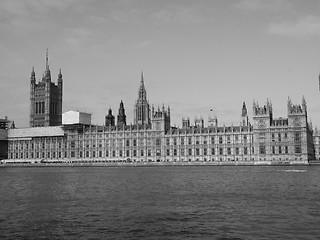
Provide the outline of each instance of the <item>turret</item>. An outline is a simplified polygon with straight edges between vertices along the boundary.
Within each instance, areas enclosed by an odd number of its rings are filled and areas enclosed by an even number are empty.
[[[124,106],[123,101],[121,100],[118,113],[117,120],[117,126],[126,126],[126,118]]]
[[[303,96],[302,100],[302,104],[300,105],[296,105],[292,104],[291,100],[290,99],[289,97],[288,99],[287,105],[288,115],[300,114],[304,114],[307,115],[307,106],[305,98]]]
[[[260,106],[259,106],[258,102],[253,101],[253,114],[254,126],[257,128],[263,128],[267,127],[271,125],[273,119],[273,115],[272,104],[270,100],[268,98],[267,101],[266,105]]]
[[[161,111],[159,106],[158,105],[158,110],[153,112],[152,119],[151,118],[152,125],[152,129],[157,130],[161,130],[165,132],[168,132],[170,129],[170,109],[168,106],[167,111],[164,106],[163,104]]]
[[[292,104],[290,98],[288,98],[288,105],[287,103],[288,111],[288,124],[291,126],[301,126],[305,127],[308,125],[307,120],[307,106],[304,96],[302,99],[302,103],[301,105],[297,104]]]
[[[242,109],[241,120],[241,124],[239,125],[244,126],[248,126],[248,115],[246,105],[244,101],[243,103]]]
[[[35,84],[36,80],[34,68],[33,66],[30,79],[31,84]]]
[[[190,128],[190,118],[182,118],[182,128]]]
[[[247,110],[245,102],[243,102],[242,111],[242,115],[240,116],[245,117],[247,116]]]
[[[204,126],[204,119],[202,117],[198,118],[196,117],[194,121],[194,126],[197,127],[203,128]]]
[[[115,118],[112,114],[112,112],[111,108],[109,108],[108,113],[108,114],[105,118],[105,126],[115,126]]]

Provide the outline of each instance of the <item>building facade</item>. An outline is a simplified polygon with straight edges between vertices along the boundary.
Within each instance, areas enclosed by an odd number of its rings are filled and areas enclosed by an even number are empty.
[[[317,129],[316,128],[313,135],[313,139],[315,154],[315,160],[320,161],[320,131]]]
[[[8,120],[8,119],[7,115],[6,117],[2,119],[1,117],[0,122],[0,159],[7,159],[8,157],[8,133],[9,129],[14,129],[15,127],[15,125],[13,121],[12,122]]]
[[[49,68],[48,57],[48,52],[47,50],[46,59],[46,69],[41,81],[37,83],[34,68],[32,69],[30,81],[30,127],[37,127],[60,126],[62,123],[62,106],[63,82],[61,68],[58,75],[57,85],[51,81],[51,73]]]
[[[170,122],[171,114],[170,108],[164,106],[150,109],[144,86],[144,80],[142,74],[137,101],[135,105],[135,120],[133,125],[127,125],[126,121],[124,105],[121,101],[117,118],[117,124],[110,108],[104,126],[98,126],[79,124],[69,124],[53,127],[43,127],[20,129],[9,129],[8,134],[8,162],[30,162],[45,161],[54,162],[58,161],[67,162],[98,162],[102,163],[115,162],[196,162],[215,164],[307,164],[310,160],[314,160],[320,149],[315,150],[313,133],[310,125],[307,120],[307,104],[303,97],[301,105],[294,105],[288,98],[287,107],[287,118],[273,118],[273,111],[271,101],[267,100],[266,104],[261,106],[257,102],[253,102],[253,116],[252,123],[249,122],[248,111],[244,102],[239,113],[239,126],[219,126],[217,117],[209,117],[208,125],[204,126],[204,119],[196,119],[192,126],[189,118],[183,120],[181,128],[172,127]],[[316,141],[320,142],[320,136]]]

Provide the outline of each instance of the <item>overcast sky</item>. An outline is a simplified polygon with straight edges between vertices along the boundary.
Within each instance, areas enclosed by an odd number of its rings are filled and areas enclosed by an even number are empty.
[[[252,103],[255,99],[261,104],[265,103],[268,97],[272,101],[275,117],[287,117],[286,103],[289,95],[294,104],[301,104],[302,95],[307,100],[309,118],[315,126],[320,127],[320,95],[318,81],[320,66],[320,0],[242,0],[236,1],[190,0],[48,0],[0,0],[0,79],[1,83],[0,98],[1,106],[0,117],[8,116],[10,120],[15,120],[17,127],[27,127],[29,119],[29,89],[31,69],[34,65],[37,79],[41,78],[45,68],[45,51],[49,48],[49,64],[54,82],[61,67],[64,81],[63,111],[78,110],[93,113],[93,123],[102,125],[109,106],[117,114],[120,101],[123,100],[127,115],[127,123],[133,122],[133,107],[138,95],[141,71],[143,70],[148,101],[156,106],[164,104],[171,107],[171,124],[181,126],[181,117],[203,117],[206,123],[210,108],[216,113],[220,125],[239,124],[243,100],[247,105],[250,118],[252,120]]]

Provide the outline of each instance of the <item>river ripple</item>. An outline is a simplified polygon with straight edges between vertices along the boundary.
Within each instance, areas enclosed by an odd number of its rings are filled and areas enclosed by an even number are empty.
[[[72,167],[0,168],[0,239],[320,239],[320,167],[314,166],[284,167],[232,166],[160,166],[156,167]]]

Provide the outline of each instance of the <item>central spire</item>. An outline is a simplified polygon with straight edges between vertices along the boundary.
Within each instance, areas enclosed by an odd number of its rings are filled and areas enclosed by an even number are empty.
[[[146,100],[146,92],[144,82],[143,70],[141,73],[141,78],[139,90],[139,95],[138,100]]]
[[[134,120],[135,124],[150,124],[150,111],[149,104],[147,100],[147,95],[144,83],[144,81],[143,70],[141,73],[140,88],[139,86],[138,98],[135,105],[135,118]]]
[[[140,88],[144,89],[145,88],[144,85],[144,80],[143,71],[141,71],[141,79]]]

